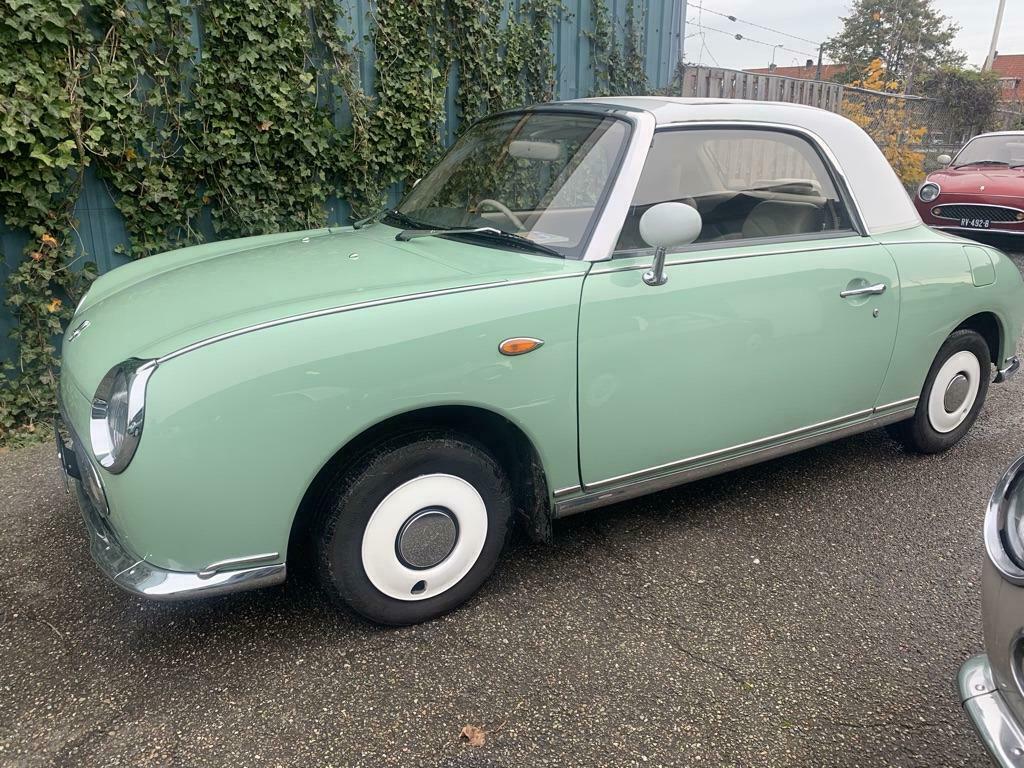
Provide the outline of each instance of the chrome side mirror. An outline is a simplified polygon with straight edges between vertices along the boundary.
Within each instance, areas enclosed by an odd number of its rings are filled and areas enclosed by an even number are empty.
[[[948,154],[940,154],[936,159],[937,163],[943,166],[949,166],[952,161],[952,157]]]
[[[651,269],[642,274],[645,284],[652,286],[659,286],[667,282],[665,263],[667,249],[690,244],[699,237],[702,227],[702,220],[699,212],[692,206],[677,202],[664,202],[653,206],[644,213],[639,222],[639,231],[644,242],[655,248],[655,257]]]

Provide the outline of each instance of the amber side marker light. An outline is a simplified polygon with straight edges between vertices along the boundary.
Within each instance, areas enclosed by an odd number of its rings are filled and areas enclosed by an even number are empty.
[[[540,339],[525,337],[517,337],[504,340],[499,346],[499,350],[503,355],[510,356],[518,356],[532,351],[542,346],[544,342]]]

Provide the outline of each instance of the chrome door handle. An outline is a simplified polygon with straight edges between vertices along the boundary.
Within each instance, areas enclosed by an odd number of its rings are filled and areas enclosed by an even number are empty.
[[[877,284],[855,289],[849,289],[841,291],[839,297],[844,298],[871,295],[882,295],[886,290],[888,286],[882,282]]]

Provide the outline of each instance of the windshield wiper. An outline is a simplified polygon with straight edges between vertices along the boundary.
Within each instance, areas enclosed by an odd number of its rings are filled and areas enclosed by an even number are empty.
[[[477,227],[473,228],[431,229],[405,230],[396,235],[396,240],[407,241],[420,237],[456,235],[465,236],[473,236],[500,241],[519,248],[554,256],[562,259],[565,255],[555,249],[536,242],[526,237],[512,233],[493,227]]]
[[[353,223],[353,229],[359,229],[370,224],[375,223],[386,217],[394,219],[404,226],[414,229],[423,229],[431,227],[432,225],[419,221],[401,212],[394,208],[386,208],[377,212],[370,216]]]
[[[1005,161],[987,160],[979,160],[963,163],[952,167],[955,168],[960,168],[965,167],[971,165],[1008,165]]]

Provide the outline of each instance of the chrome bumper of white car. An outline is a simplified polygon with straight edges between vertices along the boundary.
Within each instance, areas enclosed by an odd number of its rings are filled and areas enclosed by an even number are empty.
[[[1024,768],[1024,727],[1017,720],[1007,705],[994,680],[988,658],[984,655],[978,655],[965,662],[960,669],[958,677],[959,692],[964,709],[987,749],[1001,768]]]
[[[104,574],[120,587],[133,594],[154,600],[175,600],[211,596],[264,587],[282,582],[287,574],[284,562],[235,570],[207,571],[200,573],[172,571],[160,568],[133,554],[119,539],[107,521],[105,511],[101,511],[87,493],[81,475],[92,469],[100,488],[98,499],[103,495],[101,481],[68,421],[58,415],[56,426],[58,456],[70,490],[72,486],[88,532],[91,556]]]
[[[1003,366],[999,370],[995,379],[995,383],[1001,383],[1012,377],[1019,371],[1021,363],[1017,356],[1013,356],[1006,359]]]

